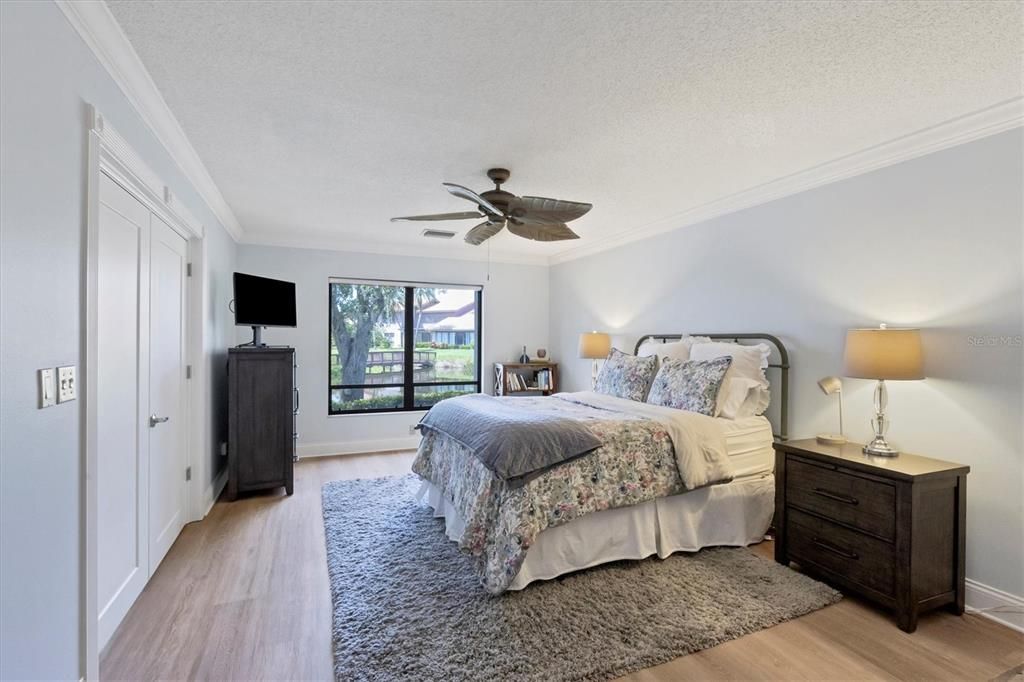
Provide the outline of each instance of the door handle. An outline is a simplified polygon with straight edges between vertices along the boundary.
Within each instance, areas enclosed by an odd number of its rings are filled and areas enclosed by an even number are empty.
[[[169,421],[169,417],[159,417],[154,414],[149,417],[149,424],[151,428],[155,427],[158,424],[163,423]]]

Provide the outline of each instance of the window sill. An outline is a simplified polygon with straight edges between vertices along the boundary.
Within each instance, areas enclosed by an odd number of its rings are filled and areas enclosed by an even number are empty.
[[[349,418],[354,417],[377,416],[414,415],[421,415],[427,412],[430,408],[420,408],[422,409],[404,410],[371,410],[356,412],[352,412],[336,414],[328,414],[327,418]]]

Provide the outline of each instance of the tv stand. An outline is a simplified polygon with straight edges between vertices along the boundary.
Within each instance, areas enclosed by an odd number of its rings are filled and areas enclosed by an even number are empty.
[[[266,344],[262,342],[262,328],[264,327],[254,325],[252,326],[253,334],[253,339],[251,343],[247,344],[243,344],[243,346],[249,346],[253,347],[260,348],[266,347]]]

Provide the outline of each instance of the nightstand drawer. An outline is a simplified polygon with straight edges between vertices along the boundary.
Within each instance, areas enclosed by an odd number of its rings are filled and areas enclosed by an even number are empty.
[[[893,582],[894,571],[892,547],[888,543],[829,522],[794,509],[788,511],[787,526],[789,555],[798,562],[806,562],[833,572],[885,596],[894,595]]]
[[[787,504],[820,514],[841,523],[849,525],[890,541],[894,538],[895,518],[895,488],[888,483],[871,480],[843,470],[813,464],[791,457],[787,460],[786,491]]]

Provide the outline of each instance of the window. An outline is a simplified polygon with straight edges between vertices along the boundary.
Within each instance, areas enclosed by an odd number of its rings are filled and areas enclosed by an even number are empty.
[[[482,292],[479,288],[455,285],[378,283],[352,280],[330,280],[329,288],[329,414],[405,411],[425,409],[447,397],[481,391],[480,341]]]

